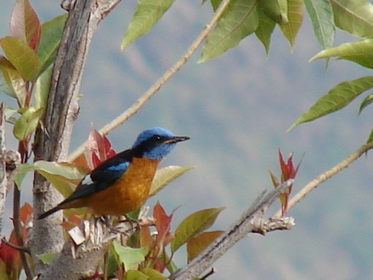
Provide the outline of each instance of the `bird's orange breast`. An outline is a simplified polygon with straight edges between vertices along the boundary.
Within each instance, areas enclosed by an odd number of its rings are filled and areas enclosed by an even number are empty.
[[[147,158],[137,158],[135,157],[123,175],[112,185],[103,190],[84,198],[80,199],[79,204],[83,207],[88,207],[92,209],[95,215],[114,215],[119,216],[138,209],[143,205],[149,196],[150,187],[160,160],[154,160]]]

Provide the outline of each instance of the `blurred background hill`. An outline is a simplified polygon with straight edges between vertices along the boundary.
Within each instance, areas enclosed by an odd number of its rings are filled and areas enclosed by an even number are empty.
[[[311,123],[303,124],[287,133],[287,128],[322,95],[339,82],[369,75],[368,71],[344,61],[331,61],[327,69],[324,61],[307,62],[311,57],[321,50],[314,36],[309,20],[306,16],[293,52],[279,30],[275,30],[269,56],[254,35],[246,39],[236,48],[213,60],[197,65],[199,53],[133,117],[109,136],[117,152],[132,145],[135,135],[145,128],[155,125],[167,127],[176,134],[191,136],[191,141],[177,147],[163,164],[195,165],[195,169],[186,174],[148,202],[151,207],[159,199],[168,212],[181,205],[174,216],[174,226],[190,213],[203,208],[226,206],[226,210],[220,215],[215,228],[223,229],[229,226],[263,189],[272,188],[268,168],[278,174],[277,154],[279,147],[285,155],[295,151],[295,163],[304,155],[294,188],[294,193],[320,173],[331,167],[364,143],[371,129],[372,111],[370,107],[357,117],[359,102],[354,102],[346,109]],[[373,279],[372,205],[373,157],[368,154],[310,194],[288,213],[296,218],[296,225],[292,231],[270,233],[266,237],[251,235],[237,245],[215,264],[216,272],[210,279],[288,279]],[[200,7],[200,1],[178,0],[151,32],[121,52],[118,47],[136,5],[135,1],[123,1],[102,23],[93,40],[82,81],[79,119],[76,123],[71,150],[81,144],[87,137],[92,123],[96,128],[100,128],[127,108],[180,57],[211,16],[211,10],[208,3]],[[56,1],[30,0],[43,22],[63,12]],[[8,34],[9,19],[13,1],[3,1],[0,13],[0,36]],[[337,32],[336,45],[351,38],[341,32]],[[183,253],[178,258],[179,266],[185,262]]]

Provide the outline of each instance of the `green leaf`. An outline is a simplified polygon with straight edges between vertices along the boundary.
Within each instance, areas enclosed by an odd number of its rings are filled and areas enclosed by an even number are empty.
[[[59,254],[60,253],[43,253],[45,254],[36,255],[37,258],[41,260],[43,264],[50,265]]]
[[[329,0],[333,7],[335,22],[336,26],[344,30],[349,32],[354,35],[361,37],[369,37],[373,36],[373,7],[371,3],[367,0]]]
[[[37,50],[37,54],[40,62],[40,73],[44,72],[55,60],[55,59],[60,42],[62,34],[67,17],[67,13],[56,17],[49,21],[44,23],[41,29],[41,37],[39,46]]]
[[[354,80],[340,83],[319,99],[311,108],[295,121],[292,125],[288,130],[290,130],[298,124],[311,121],[338,110],[346,106],[355,98],[365,91],[373,87],[373,76],[367,76],[369,77],[364,77]]]
[[[201,210],[191,214],[182,221],[179,225],[175,231],[175,237],[171,243],[171,251],[174,252],[191,238],[212,226],[215,221],[217,217],[220,213],[225,207],[219,208],[213,208]]]
[[[6,36],[0,40],[0,44],[4,52],[6,57],[11,63],[19,72],[26,81],[32,80],[37,74],[39,70],[39,64],[37,55],[34,51],[26,42],[21,39],[14,37]]]
[[[130,22],[127,30],[121,44],[121,50],[141,36],[150,31],[151,29],[158,21],[169,8],[173,4],[174,0],[139,0],[138,5],[133,17]]]
[[[10,107],[6,106],[5,109],[5,118],[8,123],[10,123],[14,125],[17,120],[15,116],[18,112],[19,111]]]
[[[23,78],[19,72],[6,58],[2,57],[0,59],[0,65],[1,71],[5,80],[7,84],[11,89],[13,93],[17,99],[20,106],[22,109],[25,105],[25,101],[28,94],[26,87],[26,84]]]
[[[136,270],[127,270],[123,279],[124,280],[146,280],[151,279],[148,276],[141,272]]]
[[[33,171],[34,169],[33,165],[27,163],[23,163],[18,167],[16,176],[15,181],[15,182],[19,189],[20,188],[21,188],[23,180],[26,175],[29,171]]]
[[[373,130],[371,130],[370,134],[367,140],[366,144],[371,144],[369,143],[373,142]]]
[[[311,21],[313,25],[314,32],[320,44],[324,49],[332,47],[333,45],[335,34],[335,29],[333,11],[332,7],[329,0],[304,0],[306,9],[310,17]]]
[[[150,268],[145,268],[140,271],[145,274],[145,275],[149,277],[149,279],[154,280],[166,280],[167,278],[167,277],[158,271],[154,269]]]
[[[138,264],[145,260],[145,256],[146,256],[148,250],[145,248],[137,248],[125,247],[121,245],[116,241],[114,241],[113,244],[113,249],[117,256],[119,261],[124,264],[126,270],[130,270],[135,268]]]
[[[288,5],[287,0],[260,0],[259,2],[259,6],[265,15],[273,21],[279,24],[283,24],[288,22],[288,15],[287,17],[288,11]]]
[[[358,56],[342,56],[337,59],[343,59],[351,61],[356,63],[364,67],[368,68],[373,69],[373,55],[362,55]]]
[[[373,102],[373,94],[371,94],[366,97],[364,99],[361,103],[359,110],[359,114],[361,113],[363,109],[364,109]]]
[[[244,38],[255,31],[257,28],[259,23],[258,10],[257,8],[258,4],[258,0],[236,0],[231,3],[226,11],[222,16],[213,31],[209,34],[203,47],[201,57],[198,62],[203,62],[209,59],[220,55],[230,48],[234,47]]]
[[[73,190],[73,186],[77,185],[88,171],[86,169],[71,163],[65,162],[52,162],[40,160],[41,161],[36,161],[33,165],[35,170],[39,172],[43,176],[51,183],[52,183],[59,192],[65,197],[69,196]]]
[[[2,71],[0,71],[0,91],[4,92],[6,94],[11,97],[16,98],[16,96],[14,92],[8,84],[7,81],[6,81]],[[0,55],[0,60],[2,59],[6,59],[1,56]]]
[[[269,53],[271,38],[271,36],[276,25],[276,23],[264,14],[263,11],[259,10],[259,24],[255,32],[257,38],[261,41],[265,48],[267,54]]]
[[[328,48],[320,52],[313,57],[312,57],[310,61],[312,61],[319,58],[324,58],[336,56],[362,56],[369,55],[373,54],[373,39],[365,39],[354,42],[345,43],[333,48]]]
[[[210,0],[214,13],[215,12],[219,6],[222,0]]]
[[[37,109],[34,107],[29,107],[24,111],[20,117],[16,122],[13,129],[13,133],[15,137],[19,140],[22,140],[27,138],[30,134],[34,132],[38,125],[43,113],[43,110],[39,109]]]
[[[150,196],[153,196],[161,190],[167,185],[174,180],[183,174],[187,171],[193,168],[195,168],[191,166],[169,166],[158,169],[153,180],[150,191]]]
[[[33,95],[35,99],[35,107],[38,108],[42,108],[44,112],[45,107],[46,109],[49,92],[53,68],[51,65],[49,68],[40,75],[36,81]]]
[[[303,18],[303,0],[288,0],[288,22],[283,24],[279,25],[281,30],[284,35],[288,40],[292,48],[294,46],[295,40],[299,30],[302,24]]]
[[[37,15],[28,0],[17,0],[12,13],[11,19],[11,23],[10,28],[12,36],[19,38],[27,42],[30,47],[35,50],[39,44],[40,36],[40,30],[41,28],[39,19]]]
[[[0,260],[0,279],[5,280],[11,280],[11,274],[10,276],[7,272],[7,266],[3,260],[1,258]]]
[[[327,58],[331,57],[336,56],[340,59],[350,60],[363,66],[369,68],[373,69],[373,39],[365,39],[354,42],[345,43],[333,48],[329,48],[322,51],[315,55],[310,61],[320,58]]]
[[[222,231],[212,231],[208,232],[204,232],[195,236],[195,237],[189,239],[187,243],[187,253],[188,263],[192,260],[197,256],[205,249],[218,237],[224,232]]]

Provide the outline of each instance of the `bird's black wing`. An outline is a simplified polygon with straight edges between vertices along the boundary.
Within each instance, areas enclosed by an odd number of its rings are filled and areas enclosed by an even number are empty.
[[[92,171],[85,176],[79,184],[76,189],[63,203],[64,204],[77,199],[88,196],[92,194],[100,191],[105,189],[114,183],[118,179],[122,176],[122,175],[127,169],[131,161],[133,156],[132,150],[128,149],[114,156],[103,162],[99,165]]]

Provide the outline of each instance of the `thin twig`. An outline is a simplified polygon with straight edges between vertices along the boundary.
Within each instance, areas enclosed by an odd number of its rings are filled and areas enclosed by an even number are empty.
[[[29,248],[27,247],[17,245],[8,241],[4,238],[0,241],[3,242],[9,246],[17,250],[22,251],[28,254],[31,254],[31,252]]]
[[[360,156],[368,151],[373,148],[373,142],[362,146],[357,150],[353,153],[348,156],[343,160],[339,163],[333,167],[317,176],[316,178],[311,181],[306,185],[296,194],[291,199],[288,204],[288,209],[289,209],[306,196],[310,192],[317,187],[322,183],[335,175],[343,169],[349,166],[353,161],[357,160]],[[281,217],[281,211],[277,211],[273,217]]]
[[[130,107],[117,117],[98,131],[102,134],[106,135],[114,129],[119,126],[133,115],[137,113],[140,108],[174,75],[187,62],[210,32],[213,28],[229,4],[231,0],[223,0],[220,4],[214,15],[210,21],[203,29],[180,59],[155,82],[140,98],[135,101],[131,107]],[[78,157],[83,153],[86,146],[86,142],[84,142],[73,152],[72,152],[68,158],[68,161],[72,161]]]
[[[14,183],[13,205],[13,225],[15,234],[17,241],[19,247],[24,247],[23,236],[22,227],[20,217],[20,199],[21,193],[18,187]],[[33,279],[33,272],[28,262],[25,251],[21,250],[20,255],[23,267],[24,270],[27,278],[29,280]]]

